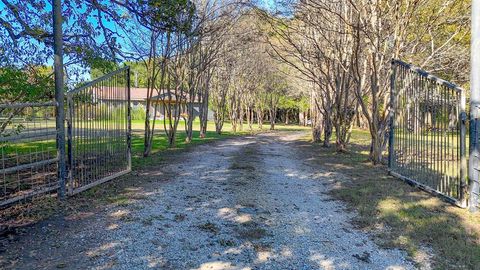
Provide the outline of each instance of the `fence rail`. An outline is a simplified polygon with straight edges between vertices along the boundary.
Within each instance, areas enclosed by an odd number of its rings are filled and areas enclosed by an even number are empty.
[[[439,194],[449,201],[462,207],[466,205],[467,164],[465,96],[463,89],[454,84],[438,78],[418,68],[395,59],[392,63],[391,94],[391,102],[392,114],[390,126],[389,161],[389,170],[391,174],[433,193]]]

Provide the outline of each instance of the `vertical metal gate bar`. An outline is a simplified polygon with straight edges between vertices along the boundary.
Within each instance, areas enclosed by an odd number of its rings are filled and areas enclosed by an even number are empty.
[[[479,128],[480,110],[480,39],[480,0],[472,0],[471,27],[471,70],[470,85],[471,89],[470,98],[470,118],[471,116],[470,127],[471,132],[470,141],[469,176],[469,207],[472,212],[474,212],[478,210],[480,191],[479,167],[480,157],[480,148],[479,141],[480,132]]]
[[[127,166],[128,170],[131,170],[132,165],[131,164],[131,147],[132,137],[131,116],[131,81],[130,83],[131,77],[130,69],[128,66],[127,71],[127,81],[126,85],[127,91],[126,90],[127,100],[127,160],[128,164]]]
[[[72,122],[74,110],[72,96],[71,94],[67,94],[67,110],[68,108],[67,117],[67,147],[68,145],[67,152],[68,157],[67,160],[68,164],[67,169],[68,169],[67,178],[68,179],[67,186],[67,194],[71,194],[72,190],[73,180],[73,167],[74,169],[73,161],[74,163],[73,154],[73,137]]]

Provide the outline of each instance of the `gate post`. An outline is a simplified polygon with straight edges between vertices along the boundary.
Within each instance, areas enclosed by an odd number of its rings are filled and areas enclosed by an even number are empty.
[[[480,185],[479,180],[479,171],[480,148],[478,139],[480,134],[479,127],[480,107],[480,0],[472,0],[472,10],[471,55],[471,103],[470,107],[471,111],[471,116],[470,126],[471,132],[470,143],[471,143],[469,167],[469,207],[472,212],[477,210],[478,205]]]
[[[54,68],[56,111],[56,140],[58,164],[58,173],[59,187],[58,194],[60,198],[65,198],[66,180],[66,171],[65,130],[64,121],[65,117],[64,106],[64,95],[63,50],[62,18],[62,13],[61,0],[53,0],[53,20],[54,42]]]

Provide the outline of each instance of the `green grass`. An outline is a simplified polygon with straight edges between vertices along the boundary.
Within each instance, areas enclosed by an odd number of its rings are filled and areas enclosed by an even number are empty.
[[[169,149],[167,137],[165,135],[163,128],[163,120],[156,120],[156,132],[153,140],[152,155],[168,150],[183,149],[197,145],[231,137],[236,136],[252,134],[269,131],[270,127],[268,123],[264,124],[262,130],[259,129],[258,125],[252,125],[252,130],[248,130],[248,125],[244,124],[243,129],[236,132],[231,131],[232,126],[229,122],[225,122],[222,133],[218,135],[215,131],[215,123],[209,120],[207,127],[207,132],[205,138],[199,138],[199,128],[200,124],[198,120],[194,122],[193,129],[194,127],[193,138],[190,143],[186,143],[186,135],[183,121],[179,124],[175,148]],[[140,120],[132,120],[132,130],[134,130],[134,134],[132,138],[132,164],[134,168],[141,166],[146,166],[154,162],[144,158],[143,157],[144,142],[143,135],[144,122]],[[289,131],[308,130],[309,127],[290,125],[276,124],[275,129],[279,131]]]
[[[269,123],[265,123],[261,131],[257,124],[252,125],[252,130],[248,130],[248,125],[244,124],[243,129],[236,132],[231,131],[232,125],[228,122],[224,123],[222,134],[215,133],[215,125],[213,121],[208,122],[206,138],[200,139],[199,134],[200,123],[197,119],[193,124],[194,133],[192,142],[189,144],[185,142],[186,137],[185,130],[184,121],[181,121],[178,127],[175,149],[182,149],[190,145],[195,145],[229,137],[249,134],[264,131],[268,131],[270,127]],[[56,151],[55,140],[51,139],[48,140],[5,144],[1,150],[7,155],[12,154],[19,155],[33,153],[39,151]],[[140,120],[132,120],[132,153],[134,158],[139,157],[143,155],[143,148],[144,142],[143,137],[144,121]],[[152,153],[156,153],[168,149],[168,141],[165,135],[163,127],[163,120],[157,120],[155,130]],[[288,131],[301,130],[308,130],[309,127],[290,125],[277,124],[275,127],[276,130]],[[101,147],[98,145],[106,142],[102,142],[94,141],[93,144],[96,144],[96,147]],[[78,143],[91,144],[92,142],[77,142]]]
[[[287,130],[291,131],[298,130],[308,130],[311,128],[302,126],[294,125],[285,125],[280,123],[275,125],[275,130]],[[137,131],[144,129],[144,120],[132,120],[132,130]],[[232,126],[230,122],[226,121],[223,126],[222,131],[227,133],[231,132]],[[156,120],[155,125],[157,130],[163,130],[163,126],[164,120]],[[245,134],[249,132],[248,126],[245,121],[243,125],[243,130],[239,130],[237,127],[237,132]],[[212,132],[215,131],[215,125],[213,121],[208,121],[207,130]],[[197,118],[193,123],[193,130],[199,130],[200,122]],[[180,131],[184,130],[185,125],[183,120],[181,120],[178,126],[178,130]],[[270,124],[266,121],[263,125],[263,130],[267,130],[270,128]],[[256,123],[252,125],[252,131],[259,131],[260,129]],[[167,123],[167,128],[168,126],[168,120]],[[149,121],[152,123],[154,121]]]
[[[319,145],[304,144],[316,152],[315,158],[312,162],[323,165],[328,170],[336,171],[347,176],[346,178],[339,178],[336,187],[329,193],[335,198],[346,202],[351,209],[357,211],[358,215],[354,220],[356,225],[360,228],[374,233],[379,243],[386,247],[397,247],[406,250],[412,258],[419,258],[425,251],[424,247],[430,247],[433,255],[435,269],[480,269],[480,215],[471,214],[466,210],[450,205],[431,195],[410,186],[402,181],[387,175],[386,166],[374,166],[368,161],[369,139],[368,131],[355,130],[347,153],[337,153],[334,148],[324,148]]]

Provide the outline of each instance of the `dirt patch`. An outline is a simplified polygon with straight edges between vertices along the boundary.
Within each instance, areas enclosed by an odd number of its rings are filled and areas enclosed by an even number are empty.
[[[218,234],[220,230],[220,228],[215,224],[211,222],[207,222],[207,223],[202,224],[197,227],[204,231],[215,234]]]
[[[241,239],[254,240],[258,240],[268,236],[270,236],[266,229],[263,228],[259,223],[255,222],[248,222],[237,227],[237,230],[236,228],[238,234]]]
[[[250,171],[254,171],[257,169],[254,166],[250,165],[243,165],[236,163],[235,163],[230,166],[231,171],[232,170],[243,170]]]
[[[261,161],[259,157],[260,153],[259,152],[257,143],[250,145],[245,147],[240,151],[233,156],[231,163],[229,167],[230,170],[237,170],[244,171],[243,174],[247,178],[255,175],[250,174],[252,173],[260,168],[261,168]]]

